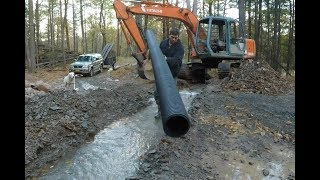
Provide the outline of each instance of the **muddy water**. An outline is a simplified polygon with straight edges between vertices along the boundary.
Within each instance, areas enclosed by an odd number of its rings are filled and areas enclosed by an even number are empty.
[[[222,170],[222,174],[224,174],[224,179],[237,180],[255,180],[253,179],[268,180],[281,179],[292,172],[295,172],[295,159],[294,152],[281,146],[282,151],[280,151],[278,146],[274,146],[270,153],[272,154],[273,160],[269,162],[255,160],[245,155],[242,155],[238,152],[233,152],[229,155],[235,159],[240,159],[244,162],[242,162],[235,160],[231,160],[228,164],[220,167],[219,169]],[[250,162],[250,164],[245,162]]]
[[[124,179],[130,176],[134,176],[139,164],[139,158],[145,153],[153,149],[158,143],[161,138],[165,135],[162,128],[162,124],[161,120],[157,121],[153,118],[157,109],[154,99],[149,100],[153,102],[152,105],[132,116],[118,121],[112,124],[105,129],[99,132],[95,137],[94,141],[82,147],[72,156],[65,159],[55,167],[46,175],[39,179],[120,179]],[[179,91],[187,111],[191,105],[191,101],[198,92]],[[84,85],[88,88],[95,88],[88,85]]]

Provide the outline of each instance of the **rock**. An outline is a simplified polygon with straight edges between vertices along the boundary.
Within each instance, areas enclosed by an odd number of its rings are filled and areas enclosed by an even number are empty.
[[[265,169],[264,168],[262,172],[264,176],[268,176],[269,174],[269,170]]]
[[[54,111],[62,109],[61,108],[57,106],[53,106],[49,108],[49,109]]]

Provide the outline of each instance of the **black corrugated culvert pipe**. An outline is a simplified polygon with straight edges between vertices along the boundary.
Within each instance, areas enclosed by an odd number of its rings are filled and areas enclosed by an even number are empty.
[[[156,86],[159,96],[159,101],[160,105],[162,122],[164,131],[168,136],[174,137],[178,137],[183,135],[187,133],[190,127],[190,122],[184,105],[178,90],[176,84],[175,80],[174,80],[170,70],[162,52],[157,42],[153,32],[150,30],[146,30],[146,35],[147,43],[149,48],[149,52],[151,56],[152,67],[154,75]]]

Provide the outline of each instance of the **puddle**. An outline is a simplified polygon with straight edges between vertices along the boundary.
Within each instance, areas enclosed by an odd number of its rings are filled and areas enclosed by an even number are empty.
[[[139,166],[139,159],[142,155],[156,146],[160,140],[165,135],[162,128],[162,120],[155,121],[154,117],[157,107],[153,99],[149,99],[154,103],[143,110],[130,117],[117,121],[98,133],[95,137],[94,141],[80,148],[73,156],[64,160],[55,167],[46,175],[40,178],[41,179],[105,179],[120,179],[122,180],[130,176],[134,176],[136,171]],[[179,91],[187,111],[190,108],[192,100],[197,93],[195,92]]]
[[[88,93],[85,91],[92,89],[92,90],[101,89],[111,89],[110,87],[106,86],[105,85],[111,82],[115,82],[119,81],[118,79],[104,78],[104,79],[101,84],[98,85],[100,86],[97,86],[93,85],[88,82],[87,81],[87,80],[78,79],[76,82],[76,89],[78,93]]]
[[[265,180],[286,179],[291,172],[295,173],[295,160],[294,162],[295,157],[293,152],[287,149],[282,151],[283,152],[278,151],[278,146],[271,151],[274,158],[272,162],[259,161],[253,158],[251,158],[246,155],[241,154],[236,151],[230,153],[230,161],[226,162],[221,160],[217,163],[222,170],[221,174],[224,174],[224,178],[227,180],[257,180],[255,179]]]
[[[94,86],[86,82],[81,82],[81,87],[85,90],[93,89],[94,90],[98,89],[98,87],[96,86]]]

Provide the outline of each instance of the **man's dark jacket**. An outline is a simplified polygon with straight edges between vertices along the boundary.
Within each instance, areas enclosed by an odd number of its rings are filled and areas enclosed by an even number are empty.
[[[165,39],[167,40],[163,40],[160,44],[160,49],[161,49],[163,54],[167,57],[167,62],[172,74],[172,75],[174,78],[178,76],[182,64],[182,60],[184,55],[184,49],[180,39],[169,47],[169,39]]]

